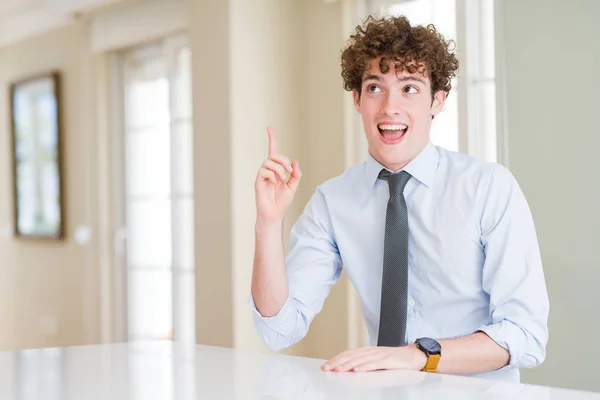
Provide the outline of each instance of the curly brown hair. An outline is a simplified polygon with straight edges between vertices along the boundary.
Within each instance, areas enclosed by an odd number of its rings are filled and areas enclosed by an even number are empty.
[[[341,56],[342,75],[345,90],[351,91],[355,89],[361,94],[362,81],[370,62],[376,58],[381,57],[379,64],[380,71],[384,74],[388,72],[390,60],[394,64],[396,71],[400,72],[406,69],[410,74],[417,72],[425,77],[429,73],[432,95],[440,90],[444,90],[448,96],[451,89],[451,79],[456,76],[459,64],[457,57],[453,52],[455,48],[455,42],[444,38],[435,28],[432,24],[425,26],[412,26],[405,16],[375,18],[370,15],[362,24],[357,26],[355,34],[350,36],[348,43]]]

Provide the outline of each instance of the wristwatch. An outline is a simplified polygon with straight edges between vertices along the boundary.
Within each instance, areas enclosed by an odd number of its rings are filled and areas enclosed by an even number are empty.
[[[424,337],[416,340],[416,344],[419,350],[423,351],[427,357],[427,361],[422,371],[429,372],[436,372],[441,356],[441,347],[439,343],[435,340],[430,338]]]

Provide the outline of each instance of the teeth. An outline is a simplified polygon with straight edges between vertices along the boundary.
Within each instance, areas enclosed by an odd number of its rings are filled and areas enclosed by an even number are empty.
[[[407,129],[407,126],[405,125],[393,125],[381,124],[377,126],[382,130],[403,130]]]

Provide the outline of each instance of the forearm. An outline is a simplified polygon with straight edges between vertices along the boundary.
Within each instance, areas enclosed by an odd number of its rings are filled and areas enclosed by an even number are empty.
[[[453,339],[439,340],[442,350],[441,358],[437,370],[440,373],[455,374],[471,374],[492,371],[503,367],[509,363],[510,358],[509,351],[499,345],[484,332],[477,332],[473,334]]]
[[[288,297],[289,293],[288,281],[285,268],[285,259],[283,243],[283,221],[265,222],[258,220],[255,226],[255,252],[252,278],[251,291],[256,308],[263,317],[270,317],[278,313],[285,303]]]

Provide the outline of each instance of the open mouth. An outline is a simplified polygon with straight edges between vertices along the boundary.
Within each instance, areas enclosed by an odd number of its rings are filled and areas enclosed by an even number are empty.
[[[404,137],[408,129],[408,126],[403,124],[379,124],[378,129],[383,142],[387,144],[396,144],[400,142]]]

